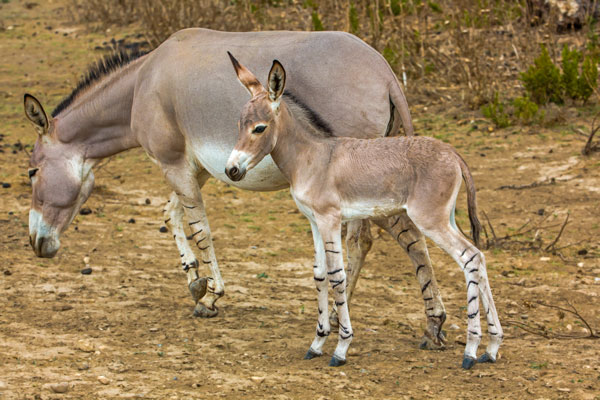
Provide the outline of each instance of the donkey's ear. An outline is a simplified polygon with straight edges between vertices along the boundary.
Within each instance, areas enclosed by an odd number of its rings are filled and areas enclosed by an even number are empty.
[[[268,78],[268,85],[269,99],[273,102],[279,103],[282,95],[284,91],[286,79],[286,74],[284,68],[278,60],[274,60]]]
[[[237,75],[239,81],[243,84],[253,97],[257,95],[265,90],[261,83],[258,80],[249,70],[238,62],[229,51],[227,53],[229,56]]]
[[[47,133],[49,124],[47,116],[41,104],[36,98],[28,94],[24,94],[24,107],[27,118],[34,124],[36,130],[40,136]]]

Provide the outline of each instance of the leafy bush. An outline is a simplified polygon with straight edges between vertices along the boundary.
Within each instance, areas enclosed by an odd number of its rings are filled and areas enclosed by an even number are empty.
[[[511,121],[509,114],[504,111],[505,105],[499,100],[499,96],[498,92],[496,92],[491,103],[483,106],[481,110],[484,116],[489,119],[499,128],[504,128],[509,126]]]
[[[521,73],[521,79],[528,94],[535,103],[543,105],[552,102],[559,104],[563,104],[563,82],[561,78],[560,69],[553,63],[545,46],[541,44],[541,55],[534,59],[534,65],[530,66],[527,72]]]
[[[527,96],[522,97],[518,97],[513,100],[514,114],[514,118],[523,124],[528,125],[535,122],[538,123],[542,121],[545,114],[544,110],[540,111],[539,107],[536,103],[531,101]]]

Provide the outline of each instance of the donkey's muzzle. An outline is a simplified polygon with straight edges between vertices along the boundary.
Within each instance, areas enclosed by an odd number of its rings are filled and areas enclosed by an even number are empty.
[[[29,237],[30,244],[37,257],[46,258],[50,258],[54,257],[57,253],[59,249],[60,245],[58,241],[54,238],[50,237],[39,236],[34,234]]]
[[[228,177],[233,181],[239,181],[243,179],[246,173],[246,169],[241,169],[236,166],[233,166],[229,168],[225,168],[225,172]]]

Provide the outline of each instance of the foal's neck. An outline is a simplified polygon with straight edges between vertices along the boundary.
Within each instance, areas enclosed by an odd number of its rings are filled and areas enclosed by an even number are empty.
[[[291,185],[304,173],[310,173],[319,169],[319,164],[326,164],[332,151],[335,146],[336,138],[327,136],[313,127],[308,120],[302,120],[303,116],[295,114],[291,108],[282,100],[280,107],[280,115],[277,122],[278,135],[277,142],[271,154],[273,160]]]
[[[107,75],[78,95],[69,106],[58,114],[55,119],[58,137],[61,142],[85,147],[86,158],[101,159],[138,146],[138,142],[130,127],[133,99],[137,73],[142,63],[142,57]]]

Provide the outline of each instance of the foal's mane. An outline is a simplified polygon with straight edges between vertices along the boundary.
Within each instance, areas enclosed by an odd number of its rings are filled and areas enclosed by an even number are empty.
[[[61,101],[52,113],[52,117],[56,117],[59,113],[68,107],[81,92],[87,88],[93,83],[110,74],[114,71],[119,69],[133,61],[148,53],[145,51],[135,50],[127,51],[122,49],[109,55],[105,56],[88,67],[87,71],[83,78],[79,81],[72,93]]]
[[[312,109],[292,93],[286,90],[283,95],[288,101],[287,104],[290,108],[296,119],[305,122],[305,124],[309,126],[315,131],[323,136],[329,137],[334,136],[331,126],[324,120]]]

